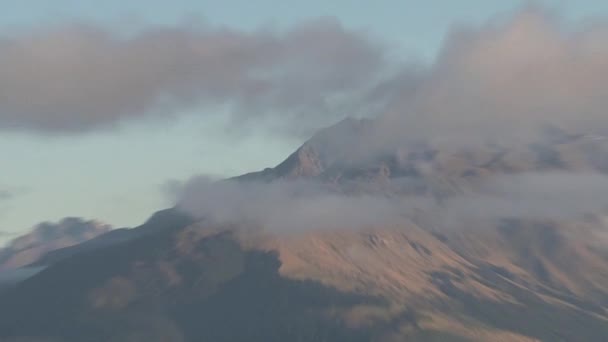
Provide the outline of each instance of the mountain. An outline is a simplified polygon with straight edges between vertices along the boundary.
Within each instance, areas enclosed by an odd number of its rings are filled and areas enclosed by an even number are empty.
[[[0,341],[382,341],[604,341],[608,333],[608,235],[602,206],[580,215],[518,215],[549,211],[544,208],[516,208],[490,207],[486,192],[467,212],[455,205],[469,200],[497,178],[511,197],[533,187],[519,179],[505,183],[502,178],[537,173],[561,175],[551,181],[566,179],[561,174],[602,175],[608,172],[608,143],[603,137],[568,134],[554,130],[537,143],[516,145],[446,146],[430,140],[387,145],[374,121],[349,119],[318,133],[278,166],[228,180],[236,184],[304,181],[320,184],[346,197],[363,194],[394,200],[415,198],[432,199],[435,205],[403,214],[400,219],[356,228],[347,226],[329,229],[323,227],[287,232],[266,231],[246,222],[223,222],[182,212],[179,207],[161,211],[137,229],[106,234],[83,244],[49,254],[49,267],[0,295]],[[579,202],[577,186],[567,186],[565,193]],[[473,218],[476,211],[501,213]],[[540,198],[554,200],[546,192]]]
[[[168,228],[176,228],[185,226],[192,223],[192,219],[187,215],[169,209],[157,212],[148,219],[143,225],[133,228],[124,228],[114,229],[106,233],[101,234],[91,239],[81,243],[59,249],[53,250],[42,256],[32,265],[36,266],[48,266],[60,261],[82,253],[86,253],[101,249],[117,244],[125,243],[149,234],[153,234]]]
[[[60,222],[54,223],[46,222],[38,224],[31,232],[16,238],[9,242],[7,246],[0,250],[0,272],[11,269],[14,269],[34,263],[47,253],[52,251],[79,244],[83,242],[94,238],[110,231],[111,226],[107,225],[95,220],[87,221],[83,219],[74,217],[63,218]]]

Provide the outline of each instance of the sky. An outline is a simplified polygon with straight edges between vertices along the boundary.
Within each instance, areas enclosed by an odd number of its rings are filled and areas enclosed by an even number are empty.
[[[410,1],[394,0],[360,1],[356,0],[314,1],[229,0],[223,1],[70,1],[23,0],[6,2],[0,17],[0,69],[6,81],[0,81],[0,112],[6,112],[6,120],[0,120],[0,154],[4,159],[0,182],[0,242],[43,221],[56,221],[69,215],[104,221],[118,227],[138,225],[155,211],[172,204],[162,189],[170,180],[183,180],[197,174],[227,177],[276,165],[303,142],[323,122],[335,122],[353,110],[347,106],[307,106],[316,100],[311,91],[321,86],[340,103],[341,95],[358,91],[343,84],[359,84],[352,71],[374,74],[378,59],[387,58],[398,63],[432,64],[439,54],[447,33],[454,27],[482,25],[489,20],[510,14],[529,3],[515,0]],[[131,70],[144,75],[173,59],[162,57],[175,41],[176,60],[202,68],[217,62],[215,56],[199,51],[218,42],[228,63],[234,63],[234,72],[216,72],[213,67],[207,71],[217,87],[200,80],[174,79],[166,75],[152,74],[175,99],[159,104],[148,101],[156,89],[137,92],[126,86],[139,84],[130,77]],[[608,15],[608,1],[557,0],[535,2],[557,13],[569,24]],[[87,56],[98,65],[104,65],[106,49],[112,58],[125,60],[124,78],[105,78],[106,69],[79,65],[67,53],[76,51],[76,56]],[[246,114],[250,112],[264,112],[266,108],[296,116],[318,110],[318,114],[306,114],[309,119],[296,121],[300,130],[292,132],[279,123],[284,117]],[[328,45],[339,54],[361,53],[361,60],[349,61],[334,71],[337,62],[309,52]],[[78,89],[81,79],[103,82],[117,81],[126,84],[107,97],[96,94],[108,88]],[[255,72],[261,72],[268,83],[259,84],[239,74],[251,72],[247,63],[255,63]],[[311,66],[327,67],[325,74],[309,78]],[[58,82],[71,92],[67,95],[49,85]],[[116,37],[139,37],[130,43],[117,43]],[[201,52],[202,63],[188,55],[189,51]],[[120,120],[108,119],[104,111],[114,111]],[[242,62],[237,55],[251,56],[255,62]],[[376,56],[376,47],[368,41],[379,45],[386,55]],[[89,118],[79,120],[80,112],[93,112]],[[196,94],[188,93],[190,82],[195,82]],[[37,53],[59,59],[37,59]],[[107,98],[123,99],[115,104],[108,104]],[[12,49],[16,42],[28,49]],[[297,82],[289,78],[304,77],[307,81]],[[278,72],[267,65],[281,64]],[[32,66],[41,68],[29,77]],[[314,115],[327,115],[326,120],[318,120]],[[330,115],[324,112],[334,108],[340,109]],[[199,102],[198,95],[209,100]],[[59,100],[66,102],[54,107]]]

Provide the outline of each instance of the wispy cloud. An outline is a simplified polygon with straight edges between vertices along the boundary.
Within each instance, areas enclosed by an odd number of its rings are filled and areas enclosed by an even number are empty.
[[[322,229],[357,229],[375,226],[400,225],[422,214],[435,228],[448,229],[463,227],[465,221],[479,228],[493,221],[504,219],[547,220],[576,220],[587,214],[601,214],[608,211],[608,175],[559,172],[545,173],[531,173],[512,175],[497,175],[482,182],[465,194],[453,194],[440,201],[430,197],[415,195],[390,196],[382,191],[373,191],[355,195],[348,195],[332,187],[309,181],[289,181],[285,180],[267,183],[228,181],[215,181],[203,176],[195,177],[178,186],[174,183],[173,197],[178,208],[198,218],[225,223],[242,224],[247,227],[262,227],[273,232],[297,232]],[[397,179],[393,182],[408,181],[404,179]]]
[[[14,193],[10,191],[6,190],[0,190],[0,201],[3,201],[8,200],[14,197]]]
[[[21,195],[22,195],[28,191],[27,187],[21,186],[1,186],[0,184],[0,202],[12,200]]]
[[[507,218],[540,219],[570,220],[579,218],[586,214],[608,213],[608,175],[592,173],[552,172],[529,172],[510,175],[498,175],[483,182],[477,191],[467,195],[456,196],[447,200],[443,205],[441,215],[448,219],[463,218],[475,218],[494,219]]]
[[[228,181],[215,181],[203,176],[197,176],[185,182],[179,187],[175,187],[174,198],[178,208],[198,218],[214,221],[238,224],[243,223],[250,227],[261,227],[274,232],[294,232],[319,229],[353,229],[398,222],[403,219],[405,205],[398,200],[380,197],[375,195],[347,196],[315,182],[303,181],[279,181],[271,183]]]

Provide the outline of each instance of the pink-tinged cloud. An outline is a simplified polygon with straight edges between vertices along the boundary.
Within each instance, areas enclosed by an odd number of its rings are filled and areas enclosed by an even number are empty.
[[[362,34],[348,31],[333,19],[320,19],[303,24],[285,32],[266,30],[243,32],[230,29],[192,26],[148,29],[133,36],[125,37],[87,24],[43,29],[0,38],[0,129],[52,132],[86,131],[112,126],[122,121],[153,115],[171,116],[179,111],[197,109],[204,115],[217,105],[231,107],[235,115],[257,117],[267,115],[277,118],[295,118],[303,123],[325,116],[340,98],[351,95],[363,86],[382,64],[382,51]]]

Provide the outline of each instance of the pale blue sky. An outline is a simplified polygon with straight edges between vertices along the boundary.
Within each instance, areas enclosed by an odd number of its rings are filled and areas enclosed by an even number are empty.
[[[197,173],[230,176],[276,164],[302,142],[295,139],[288,140],[262,133],[236,139],[225,131],[225,119],[219,115],[194,116],[182,115],[180,121],[154,122],[134,122],[118,130],[59,137],[48,137],[22,133],[1,133],[0,138],[0,155],[4,159],[0,188],[15,192],[14,198],[0,202],[0,231],[20,232],[43,220],[56,220],[66,216],[80,216],[100,219],[116,226],[131,226],[139,224],[154,211],[170,204],[159,188],[169,179],[185,179]],[[367,30],[375,37],[386,42],[402,59],[413,57],[428,61],[435,56],[445,34],[453,24],[479,24],[492,17],[513,11],[526,2],[515,0],[470,0],[450,1],[378,0],[374,1],[346,0],[320,1],[235,0],[213,1],[189,0],[158,1],[148,0],[107,0],[103,1],[63,0],[21,0],[17,1],[0,1],[3,9],[0,15],[0,34],[78,21],[96,24],[121,31],[131,31],[158,25],[174,25],[189,18],[198,17],[211,24],[249,30],[265,25],[287,28],[302,21],[323,16],[336,16],[347,28]],[[608,1],[558,0],[541,2],[571,20],[608,15]]]

